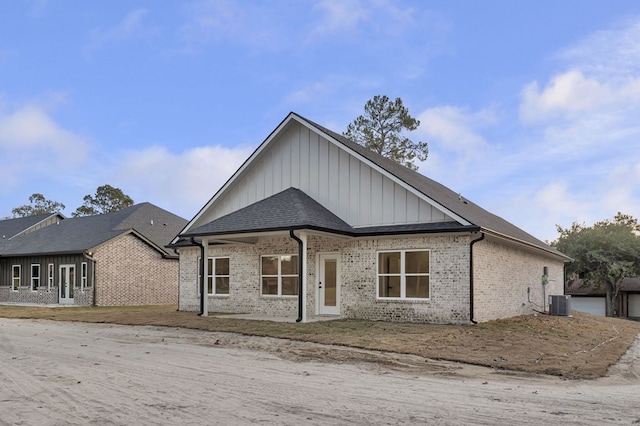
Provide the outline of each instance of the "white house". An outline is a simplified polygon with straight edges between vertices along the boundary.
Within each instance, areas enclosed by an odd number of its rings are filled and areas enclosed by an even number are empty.
[[[563,265],[569,258],[536,238],[431,179],[379,155],[295,113],[290,113],[189,223],[171,243],[180,254],[179,310],[187,311],[241,313],[296,317],[299,322],[320,315],[379,320],[442,323],[466,323],[515,316],[545,309],[547,295],[564,293]],[[540,279],[546,270],[549,280]]]

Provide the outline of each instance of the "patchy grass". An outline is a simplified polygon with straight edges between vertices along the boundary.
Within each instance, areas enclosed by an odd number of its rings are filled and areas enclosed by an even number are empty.
[[[247,320],[223,317],[201,317],[191,312],[178,312],[174,306],[112,307],[36,307],[0,306],[0,317],[46,319],[50,320],[178,327],[220,332],[230,332],[256,336],[265,336],[417,355],[428,358],[461,362],[509,370],[557,375],[569,378],[593,378],[605,375],[609,366],[616,363],[629,347],[640,330],[640,322],[609,318],[574,312],[572,317],[532,315],[465,326],[392,323],[358,320],[340,320],[315,322],[302,324]]]

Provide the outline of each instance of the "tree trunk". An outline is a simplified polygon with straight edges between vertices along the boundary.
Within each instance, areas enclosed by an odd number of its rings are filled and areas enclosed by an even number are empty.
[[[619,291],[619,287],[615,283],[607,282],[606,285],[606,302],[607,310],[606,315],[609,317],[618,317],[619,313],[615,309],[615,304]]]

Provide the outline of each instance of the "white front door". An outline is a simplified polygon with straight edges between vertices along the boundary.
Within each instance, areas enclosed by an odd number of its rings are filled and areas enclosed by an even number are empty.
[[[323,315],[340,315],[340,273],[339,254],[333,253],[331,254],[319,254],[319,266],[318,281],[317,285],[318,289],[318,314]]]
[[[74,302],[75,273],[75,265],[60,265],[59,284],[59,304],[73,304]]]

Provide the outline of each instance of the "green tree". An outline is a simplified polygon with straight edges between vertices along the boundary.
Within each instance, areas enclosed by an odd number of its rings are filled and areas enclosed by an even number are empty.
[[[83,197],[84,204],[79,207],[72,214],[74,217],[94,215],[114,212],[133,205],[134,203],[133,199],[127,195],[120,189],[107,184],[97,188],[95,196],[87,195]]]
[[[29,202],[32,204],[26,204],[12,209],[12,213],[14,218],[31,216],[50,213],[57,213],[65,209],[65,205],[56,201],[46,199],[43,194],[35,193],[29,197]]]
[[[582,279],[584,286],[591,285],[598,290],[605,290],[607,307],[609,315],[613,317],[614,305],[624,279],[640,275],[640,227],[637,220],[631,216],[618,213],[612,221],[606,220],[598,222],[589,228],[583,224],[573,223],[570,228],[557,227],[560,236],[552,245],[575,260],[567,268],[568,282],[571,283],[577,279]]]
[[[418,129],[420,121],[412,117],[400,98],[391,101],[386,95],[377,95],[365,103],[364,115],[359,116],[349,125],[343,135],[357,143],[368,148],[413,170],[418,170],[413,160],[417,158],[422,161],[426,160],[428,155],[428,144],[424,142],[414,142],[402,134],[405,131],[409,132]]]

